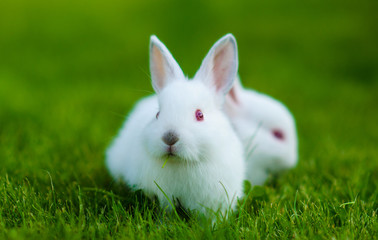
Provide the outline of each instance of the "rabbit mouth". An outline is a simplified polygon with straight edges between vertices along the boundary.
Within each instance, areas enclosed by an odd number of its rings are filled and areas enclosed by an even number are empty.
[[[181,152],[179,150],[178,146],[174,146],[176,145],[172,146],[168,146],[165,148],[165,152],[163,153],[164,157],[174,159],[182,159]]]
[[[163,155],[163,159],[177,160],[181,158],[173,152],[170,152],[168,151]]]
[[[167,146],[166,153],[167,151],[166,156],[171,157],[176,156],[175,151],[176,153],[176,147],[172,146],[169,146],[168,148]]]
[[[174,145],[170,146],[165,146],[165,147],[161,156],[163,159],[167,159],[168,158],[171,160],[184,161],[182,160],[189,162],[195,162],[197,158],[189,154],[188,154],[187,150],[186,152],[184,147],[184,150],[181,145]]]
[[[165,155],[168,157],[175,157],[176,155],[172,153],[169,153]]]

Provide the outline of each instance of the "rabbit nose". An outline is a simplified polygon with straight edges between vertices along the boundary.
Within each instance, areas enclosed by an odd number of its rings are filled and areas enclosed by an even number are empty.
[[[173,131],[169,131],[167,132],[163,135],[162,139],[167,145],[171,146],[175,144],[179,139],[177,134]]]

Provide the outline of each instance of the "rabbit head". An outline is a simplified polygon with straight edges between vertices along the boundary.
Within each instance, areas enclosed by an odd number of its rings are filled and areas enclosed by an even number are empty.
[[[143,135],[143,143],[148,153],[155,159],[164,160],[168,158],[179,161],[198,162],[209,160],[215,151],[222,146],[219,139],[227,138],[228,131],[221,131],[230,124],[221,109],[226,95],[231,88],[237,72],[238,65],[237,48],[235,39],[232,35],[228,34],[216,42],[204,59],[200,68],[192,80],[187,79],[179,66],[166,47],[156,36],[152,36],[150,42],[150,68],[152,85],[158,97],[158,109],[153,113],[157,116],[145,127]]]
[[[267,95],[248,89],[244,89],[240,81],[239,77],[237,77],[232,88],[227,96],[225,110],[244,145],[247,158],[247,162],[253,162],[253,168],[258,169],[263,169],[269,172],[277,172],[292,167],[296,164],[298,156],[297,143],[297,137],[294,118],[288,109],[280,102]]]

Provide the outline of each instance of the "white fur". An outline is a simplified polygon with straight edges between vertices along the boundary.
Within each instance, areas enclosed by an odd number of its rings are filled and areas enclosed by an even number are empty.
[[[231,86],[237,71],[237,63],[236,42],[232,35],[226,35],[214,45],[203,62],[200,69],[193,80],[186,79],[178,65],[164,45],[155,36],[151,36],[150,57],[151,76],[154,88],[158,94],[142,99],[134,108],[117,136],[106,152],[106,164],[111,174],[116,178],[120,178],[134,189],[141,189],[148,195],[156,195],[162,207],[171,208],[169,202],[154,182],[160,186],[172,202],[177,198],[184,207],[206,213],[210,210],[226,213],[230,206],[233,210],[236,205],[236,198],[241,197],[243,192],[242,184],[244,177],[244,151],[241,143],[222,109],[224,97]],[[175,155],[168,158],[166,165],[162,168],[167,158],[167,145],[161,138],[168,131],[173,131],[179,135],[179,141],[173,145]],[[195,115],[197,109],[201,110],[204,115],[204,121],[197,121]],[[155,117],[159,110],[159,118]]]
[[[267,95],[260,93],[256,91],[243,88],[238,77],[237,78],[233,87],[226,99],[225,110],[244,145],[246,157],[246,179],[250,181],[252,185],[260,185],[264,183],[270,173],[278,173],[286,169],[292,168],[296,165],[298,157],[297,136],[294,118],[287,108],[280,102]],[[280,129],[284,134],[284,140],[277,139],[271,132],[276,129]]]

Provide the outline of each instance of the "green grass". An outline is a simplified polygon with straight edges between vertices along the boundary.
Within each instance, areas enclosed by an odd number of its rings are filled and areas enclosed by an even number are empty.
[[[0,1],[0,163],[0,237],[6,239],[19,239],[144,238],[196,238],[209,239],[213,238],[324,239],[376,239],[378,235],[378,125],[378,30],[376,26],[378,5],[375,1],[288,1],[177,1],[42,1]],[[180,220],[173,214],[166,213],[139,193],[132,193],[123,186],[115,184],[104,167],[104,151],[118,130],[135,101],[151,92],[148,69],[148,36],[155,33],[169,48],[189,77],[194,74],[206,52],[217,39],[227,32],[235,33],[239,47],[240,73],[244,85],[267,93],[284,102],[292,111],[297,121],[300,149],[300,161],[296,168],[260,187],[253,188],[242,204],[241,210],[226,221],[220,219],[214,227],[209,219],[199,218]]]

